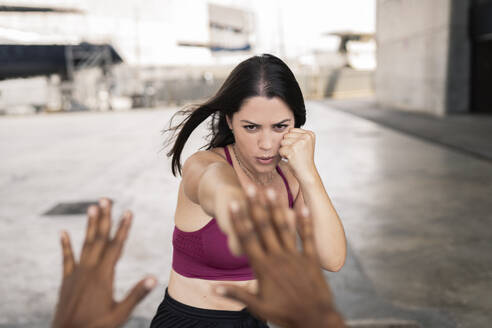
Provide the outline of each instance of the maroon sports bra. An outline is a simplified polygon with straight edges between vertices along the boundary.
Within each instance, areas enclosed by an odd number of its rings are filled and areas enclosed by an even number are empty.
[[[220,229],[215,218],[212,218],[205,226],[198,230],[190,232],[186,232],[179,229],[175,226],[173,234],[173,251],[172,268],[178,273],[186,277],[213,280],[234,280],[238,281],[254,279],[254,275],[246,256],[235,257],[230,251],[227,242],[227,237]],[[289,201],[289,207],[293,208],[293,197],[287,181],[279,166],[276,166],[276,170],[282,178],[286,187]],[[228,162],[232,167],[233,165],[227,145],[224,149]]]

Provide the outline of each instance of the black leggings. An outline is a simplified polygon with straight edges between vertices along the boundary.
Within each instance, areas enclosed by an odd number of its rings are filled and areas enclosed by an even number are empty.
[[[246,308],[240,311],[211,310],[193,307],[179,302],[171,297],[166,287],[165,296],[158,309],[149,327],[154,328],[170,327],[183,328],[193,327],[199,328],[203,327],[226,328],[268,328],[267,324],[253,316]]]

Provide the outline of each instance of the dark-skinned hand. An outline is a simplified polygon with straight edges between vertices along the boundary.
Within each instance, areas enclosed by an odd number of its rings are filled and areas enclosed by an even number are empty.
[[[267,194],[267,204],[263,205],[258,201],[256,193],[249,192],[249,203],[247,209],[240,208],[236,203],[231,203],[231,215],[233,226],[237,234],[242,250],[247,256],[258,281],[258,291],[255,295],[243,287],[222,284],[216,287],[215,292],[224,296],[244,303],[252,313],[275,324],[285,327],[345,327],[342,316],[335,309],[330,289],[322,273],[317,251],[315,246],[312,221],[306,208],[300,213],[296,213],[291,209],[279,206],[275,199],[275,194],[271,189]],[[290,229],[287,220],[296,220],[302,243],[302,248],[298,250],[295,233]]]
[[[125,212],[114,237],[110,239],[111,221],[111,212],[112,202],[106,198],[102,198],[99,202],[99,206],[94,205],[88,208],[88,221],[86,234],[79,262],[75,261],[68,233],[63,230],[61,240],[63,255],[63,276],[58,303],[52,327],[56,328],[63,327],[69,327],[73,328],[80,327],[117,327],[124,324],[135,307],[155,286],[157,282],[154,277],[148,276],[135,285],[123,300],[118,302],[113,299],[113,289],[115,266],[119,259],[131,225],[132,214],[129,210]]]

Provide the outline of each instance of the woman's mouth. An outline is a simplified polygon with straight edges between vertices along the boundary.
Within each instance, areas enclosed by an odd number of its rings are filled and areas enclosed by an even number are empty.
[[[272,163],[274,158],[276,157],[274,156],[270,156],[272,157],[256,157],[257,162],[259,162],[261,164],[266,165]]]

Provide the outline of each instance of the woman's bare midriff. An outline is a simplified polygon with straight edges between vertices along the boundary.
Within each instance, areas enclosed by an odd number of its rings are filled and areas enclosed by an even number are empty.
[[[186,277],[179,274],[171,269],[168,287],[168,292],[171,297],[179,302],[183,303],[190,306],[206,309],[235,311],[242,310],[245,306],[244,304],[216,295],[213,291],[213,286],[219,284],[223,283],[246,287],[251,292],[257,293],[257,280],[237,281],[223,281],[199,279]]]

